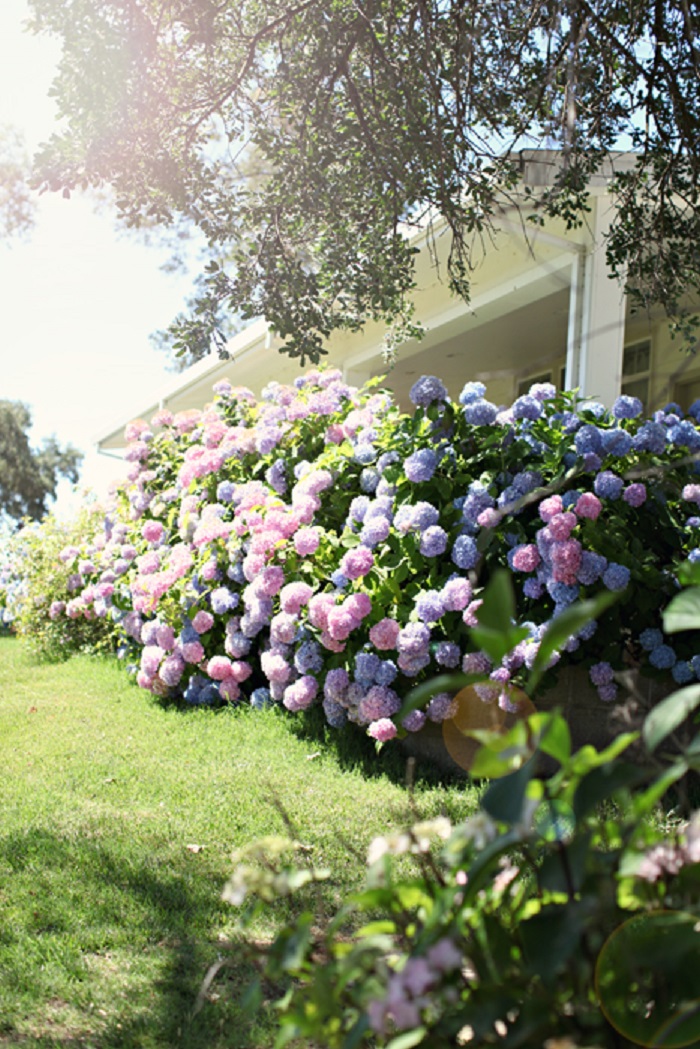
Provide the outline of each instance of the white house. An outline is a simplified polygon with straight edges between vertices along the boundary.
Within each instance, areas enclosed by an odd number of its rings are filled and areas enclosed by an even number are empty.
[[[620,284],[610,277],[605,260],[605,236],[614,211],[608,187],[614,166],[630,164],[631,155],[621,154],[591,184],[591,211],[584,227],[567,231],[563,223],[550,221],[542,228],[527,225],[515,208],[503,209],[496,238],[484,245],[473,272],[471,301],[468,305],[450,293],[443,276],[449,236],[441,223],[413,237],[417,248],[416,319],[425,327],[425,338],[401,345],[395,363],[389,370],[383,356],[384,330],[379,324],[369,322],[361,333],[337,333],[327,342],[327,364],[341,368],[347,381],[359,385],[369,377],[384,374],[399,403],[408,408],[408,391],[420,374],[437,374],[456,398],[466,380],[484,381],[490,401],[507,405],[534,381],[548,381],[610,404],[623,391],[640,397],[649,410],[676,399],[686,408],[700,393],[700,358],[680,352],[661,309],[650,315],[632,314]],[[261,319],[238,334],[229,344],[230,359],[206,358],[178,375],[146,403],[135,403],[132,415],[118,420],[97,439],[99,451],[112,452],[124,447],[123,426],[134,418],[149,418],[161,406],[175,411],[202,406],[211,399],[213,384],[223,378],[258,393],[269,381],[290,382],[302,371],[298,361],[279,352],[279,343]],[[551,183],[560,156],[556,152],[540,151],[523,154],[523,183],[541,187]]]

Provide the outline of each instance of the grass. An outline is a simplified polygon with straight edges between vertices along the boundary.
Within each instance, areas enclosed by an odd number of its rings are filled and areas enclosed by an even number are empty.
[[[166,707],[131,684],[113,660],[79,657],[57,666],[35,664],[18,641],[0,637],[0,1046],[113,1049],[219,1049],[261,1049],[274,1043],[274,1023],[269,1011],[248,1022],[238,1005],[249,975],[243,962],[227,971],[227,979],[196,1016],[192,1009],[205,972],[229,945],[236,914],[219,899],[234,849],[267,833],[286,833],[283,809],[317,862],[335,872],[326,889],[328,906],[361,883],[368,840],[407,819],[408,796],[396,750],[387,749],[377,762],[361,745],[334,747],[299,729],[297,720],[273,710],[262,714],[248,709],[188,710]],[[460,819],[475,807],[474,795],[465,786],[418,781],[413,795],[423,818],[442,812]]]

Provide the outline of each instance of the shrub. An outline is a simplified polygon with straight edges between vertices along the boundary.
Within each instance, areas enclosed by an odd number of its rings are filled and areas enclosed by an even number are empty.
[[[575,601],[608,592],[621,598],[550,655],[544,688],[565,664],[587,667],[603,702],[617,697],[616,671],[632,667],[669,680],[697,679],[694,640],[680,634],[671,647],[660,633],[659,607],[676,589],[676,567],[687,556],[698,558],[697,405],[684,420],[673,405],[645,422],[637,400],[621,396],[610,411],[540,383],[504,411],[486,401],[481,383],[466,383],[458,404],[450,401],[440,380],[423,376],[413,388],[414,415],[402,415],[375,383],[360,391],[346,385],[338,372],[312,372],[289,387],[271,383],[258,402],[251,392],[220,383],[208,408],[130,424],[127,457],[131,465],[107,529],[72,552],[72,569],[83,583],[66,607],[67,615],[108,614],[118,620],[132,652],[138,684],[155,692],[182,695],[188,703],[249,701],[257,706],[277,701],[293,712],[321,704],[331,726],[355,723],[381,742],[452,714],[449,696],[438,697],[403,721],[396,716],[405,690],[444,671],[480,672],[482,700],[508,708],[537,655],[543,631]],[[494,657],[486,658],[481,641],[490,628],[480,592],[498,568],[507,565],[518,580],[512,616],[525,624]]]
[[[104,511],[97,506],[87,506],[72,522],[62,522],[50,513],[40,522],[26,523],[16,532],[5,538],[0,563],[0,612],[4,623],[26,640],[36,659],[62,660],[77,652],[114,651],[117,641],[117,629],[109,617],[101,616],[93,604],[87,615],[72,619],[62,613],[68,607],[78,585],[84,586],[60,554],[70,545],[84,542],[84,537],[103,524]]]

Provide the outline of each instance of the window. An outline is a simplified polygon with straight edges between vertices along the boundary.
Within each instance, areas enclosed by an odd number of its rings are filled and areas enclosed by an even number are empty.
[[[651,364],[651,340],[647,339],[624,347],[622,374],[621,393],[639,398],[646,409],[649,399],[649,395]]]

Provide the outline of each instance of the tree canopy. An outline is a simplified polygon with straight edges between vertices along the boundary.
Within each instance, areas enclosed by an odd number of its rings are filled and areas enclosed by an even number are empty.
[[[13,236],[22,236],[30,230],[34,221],[34,203],[31,197],[29,184],[30,166],[21,135],[17,130],[9,126],[0,126],[0,240],[5,240]]]
[[[25,517],[38,520],[47,512],[47,501],[54,498],[59,481],[63,476],[73,483],[78,481],[82,454],[72,446],[60,446],[55,437],[45,439],[39,449],[33,449],[28,442],[32,419],[29,408],[21,402],[0,400],[0,514],[18,521]]]
[[[62,36],[63,55],[54,88],[64,125],[41,152],[37,177],[44,186],[66,193],[81,185],[111,185],[123,220],[128,226],[194,224],[205,236],[212,256],[193,316],[175,332],[179,347],[198,355],[216,339],[221,309],[249,317],[263,314],[285,340],[287,353],[316,360],[333,328],[357,329],[370,317],[410,331],[415,252],[406,233],[440,216],[450,235],[447,275],[454,292],[468,298],[475,247],[496,228],[504,208],[516,206],[529,222],[557,216],[573,227],[587,219],[589,178],[625,150],[636,154],[612,179],[616,215],[607,243],[609,261],[639,305],[661,304],[678,313],[685,294],[700,291],[700,50],[698,46],[699,4],[690,0],[376,0],[30,0],[34,28]],[[546,147],[561,152],[553,185],[527,191],[521,184],[521,150]]]

